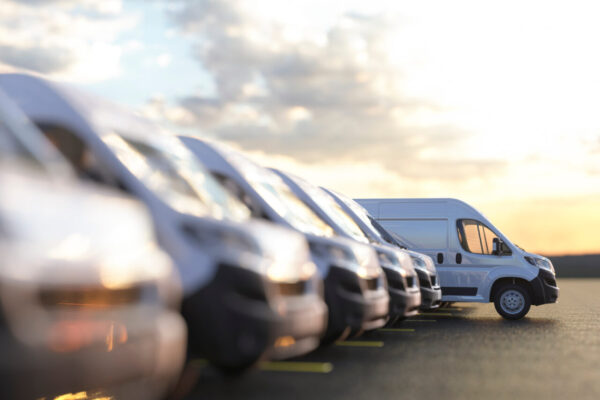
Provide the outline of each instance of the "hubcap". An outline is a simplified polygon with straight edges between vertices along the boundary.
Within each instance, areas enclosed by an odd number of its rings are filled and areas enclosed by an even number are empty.
[[[516,290],[508,290],[501,295],[500,302],[501,306],[504,311],[511,314],[517,314],[522,311],[525,305],[525,300],[523,294]]]

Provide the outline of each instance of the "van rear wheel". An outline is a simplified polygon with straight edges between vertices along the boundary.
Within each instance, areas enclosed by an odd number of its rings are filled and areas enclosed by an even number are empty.
[[[528,290],[522,286],[517,284],[506,284],[499,288],[494,297],[494,302],[496,310],[503,318],[511,320],[517,320],[523,318],[529,311],[531,304],[531,298]]]

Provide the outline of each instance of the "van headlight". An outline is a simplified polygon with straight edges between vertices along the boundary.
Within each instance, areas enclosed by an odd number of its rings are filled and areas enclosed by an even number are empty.
[[[416,257],[411,255],[411,257],[413,264],[414,268],[416,268],[427,271],[427,266],[425,261],[419,257]]]
[[[301,265],[295,264],[277,262],[271,264],[267,269],[267,276],[271,281],[281,283],[295,283],[301,281],[306,281],[316,274],[317,270],[315,264],[311,262],[307,262]]]
[[[531,264],[538,267],[549,271],[555,274],[555,270],[552,264],[549,260],[543,258],[539,258],[535,257],[525,256],[526,261],[527,261]]]
[[[431,275],[437,275],[437,270],[433,262],[429,256],[425,255],[414,255],[410,254],[411,258],[413,262],[414,267],[421,269],[427,272]]]

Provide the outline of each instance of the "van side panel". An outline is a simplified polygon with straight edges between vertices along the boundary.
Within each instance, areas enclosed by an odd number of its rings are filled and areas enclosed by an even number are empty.
[[[448,216],[448,206],[447,202],[443,200],[423,201],[412,201],[408,200],[400,201],[384,201],[379,204],[379,219],[385,220],[386,219],[446,219]]]
[[[397,219],[393,220],[379,220],[380,224],[387,230],[398,234],[406,239],[415,245],[414,250],[433,250],[437,249],[445,251],[448,245],[448,221],[445,219]]]

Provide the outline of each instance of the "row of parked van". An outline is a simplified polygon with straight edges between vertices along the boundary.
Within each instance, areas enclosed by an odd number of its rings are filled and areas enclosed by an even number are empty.
[[[83,390],[107,390],[123,398],[158,399],[175,386],[187,357],[203,357],[225,372],[238,372],[263,359],[282,359],[304,354],[318,347],[388,325],[450,301],[494,301],[499,313],[510,320],[523,317],[531,304],[554,302],[558,295],[552,266],[548,259],[521,251],[472,208],[455,200],[402,202],[373,200],[362,202],[373,215],[355,201],[281,171],[263,168],[242,154],[213,141],[192,137],[177,137],[139,115],[72,88],[30,75],[0,74],[0,214],[0,353],[9,355],[0,359],[1,392],[9,398],[32,398]]]

